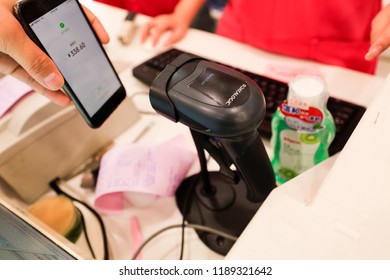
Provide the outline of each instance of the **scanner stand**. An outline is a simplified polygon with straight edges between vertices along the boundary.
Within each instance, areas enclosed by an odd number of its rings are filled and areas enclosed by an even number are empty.
[[[176,198],[177,204],[184,218],[188,223],[205,226],[231,235],[237,237],[241,234],[263,202],[250,202],[246,196],[247,188],[243,180],[239,177],[235,171],[230,169],[231,164],[220,148],[213,144],[213,138],[190,129],[196,146],[200,162],[201,172],[185,179],[176,191]],[[197,234],[204,244],[214,251],[222,255],[226,255],[235,242],[216,234],[207,232],[200,230],[196,230]],[[220,170],[211,172],[207,171],[207,164],[205,154],[205,150],[216,160],[220,167]]]

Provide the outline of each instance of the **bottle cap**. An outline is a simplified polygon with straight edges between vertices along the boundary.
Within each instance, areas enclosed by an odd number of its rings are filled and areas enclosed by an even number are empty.
[[[312,75],[297,75],[289,84],[289,91],[287,99],[289,105],[300,108],[304,109],[308,109],[310,107],[315,107],[323,110],[326,108],[326,104],[328,97],[328,95],[325,81],[321,77]]]

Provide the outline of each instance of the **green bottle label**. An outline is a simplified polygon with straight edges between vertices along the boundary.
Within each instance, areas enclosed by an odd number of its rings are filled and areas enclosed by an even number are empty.
[[[288,126],[298,131],[314,132],[318,130],[323,128],[324,113],[320,109],[313,107],[293,106],[289,105],[287,101],[284,101],[280,106],[280,111],[285,117],[285,121]]]

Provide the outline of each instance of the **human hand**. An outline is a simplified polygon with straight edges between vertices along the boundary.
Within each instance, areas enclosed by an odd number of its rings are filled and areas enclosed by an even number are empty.
[[[371,60],[378,56],[390,46],[390,5],[387,5],[379,12],[373,20],[371,26],[371,45],[365,57],[366,60]]]
[[[155,47],[158,43],[164,33],[169,31],[170,34],[165,38],[164,47],[173,44],[183,38],[189,28],[190,22],[173,13],[174,14],[166,14],[157,16],[146,23],[143,27],[141,31],[141,43],[145,43],[148,38],[152,41],[152,46]]]
[[[64,79],[54,63],[27,35],[17,20],[12,13],[13,0],[0,0],[0,73],[13,76],[30,86],[34,90],[44,95],[54,102],[60,105],[65,106],[70,103],[70,99],[61,89],[64,84]],[[98,35],[102,43],[107,43],[109,39],[108,35],[94,14],[84,7],[87,16]]]

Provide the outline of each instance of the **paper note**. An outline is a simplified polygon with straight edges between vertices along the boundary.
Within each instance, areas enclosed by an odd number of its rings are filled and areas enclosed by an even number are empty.
[[[294,66],[271,63],[266,66],[265,72],[264,70],[264,75],[271,78],[288,83],[294,79],[297,75],[305,74],[312,75],[323,76],[320,71],[318,67],[306,65],[302,66]]]
[[[2,117],[18,100],[28,93],[32,91],[32,89],[24,83],[9,75],[0,79],[0,117]]]
[[[95,194],[95,205],[99,211],[110,213],[119,212],[123,209],[124,192],[131,192],[142,193],[161,196],[172,196],[181,182],[186,176],[188,172],[195,160],[196,154],[188,148],[188,144],[183,136],[178,136],[166,142],[158,144],[144,144],[140,143],[117,146],[108,151],[102,158],[98,176]]]

